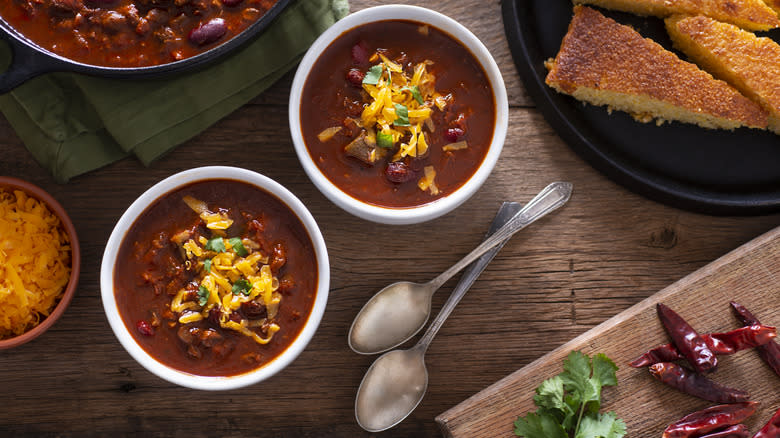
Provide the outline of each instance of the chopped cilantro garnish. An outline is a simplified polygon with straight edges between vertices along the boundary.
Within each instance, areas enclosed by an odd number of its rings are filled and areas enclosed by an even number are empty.
[[[224,244],[223,238],[219,237],[211,239],[206,243],[205,248],[207,250],[217,252],[225,252],[226,248]]]
[[[210,272],[211,267],[212,263],[212,259],[208,259],[204,261],[204,269],[206,273]]]
[[[396,120],[392,123],[397,126],[410,126],[408,115],[408,108],[404,105],[395,103]]]
[[[602,438],[620,438],[626,435],[626,424],[615,416],[614,411],[599,415],[601,392],[602,387],[617,385],[616,372],[617,366],[603,354],[598,354],[592,359],[580,352],[574,350],[563,363],[564,372],[543,382],[536,390],[534,401],[538,408],[535,413],[529,413],[524,417],[519,417],[515,422],[515,435],[527,438],[581,438],[585,437]]]
[[[242,240],[239,238],[232,238],[228,240],[232,248],[240,257],[244,257],[248,255],[248,251],[246,249],[243,245]]]
[[[252,287],[252,286],[247,280],[243,279],[239,279],[234,283],[232,287],[232,291],[233,295],[243,294],[248,296]]]
[[[381,77],[383,70],[383,64],[378,64],[373,66],[372,66],[364,77],[362,83],[365,84],[376,85]]]
[[[402,89],[410,91],[415,100],[421,105],[424,103],[423,97],[422,96],[417,85],[415,85],[411,87],[407,86]]]
[[[378,146],[384,148],[392,148],[394,143],[393,144],[393,139],[392,135],[383,133],[384,132],[377,132],[376,138]]]
[[[200,306],[204,306],[208,301],[210,294],[209,290],[205,287],[201,285],[200,284],[198,291],[198,302]]]

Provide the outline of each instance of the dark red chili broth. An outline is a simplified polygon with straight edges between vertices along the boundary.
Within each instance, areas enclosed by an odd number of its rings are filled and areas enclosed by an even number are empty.
[[[114,67],[139,67],[163,64],[191,57],[225,42],[237,35],[263,16],[279,0],[46,0],[2,0],[0,4],[0,16],[13,27],[41,47],[64,57],[87,64]]]
[[[300,120],[304,141],[311,157],[321,171],[332,183],[351,196],[363,202],[385,207],[412,207],[422,205],[448,195],[459,188],[473,175],[484,160],[492,140],[496,117],[495,103],[492,88],[482,67],[470,51],[445,32],[421,23],[397,19],[366,24],[345,32],[325,49],[314,64],[303,88],[300,109]],[[452,93],[453,101],[443,111],[433,110],[434,132],[425,132],[430,151],[421,158],[407,160],[405,165],[415,176],[404,182],[393,182],[392,170],[388,170],[389,156],[372,166],[345,154],[344,149],[359,133],[345,120],[349,117],[359,117],[364,105],[364,91],[353,84],[360,81],[351,70],[358,69],[364,74],[375,63],[367,61],[361,50],[370,55],[379,50],[408,69],[425,60],[434,61],[428,68],[436,77],[436,90],[442,94]],[[417,183],[425,166],[433,165],[437,173],[435,181],[440,191],[437,196],[418,188]],[[321,142],[316,136],[328,127],[344,126],[330,141]],[[441,148],[457,139],[467,141],[468,149],[446,152]],[[463,129],[454,138],[450,138],[447,129]]]
[[[137,343],[156,360],[172,368],[196,375],[211,376],[230,376],[245,373],[261,367],[282,353],[297,338],[310,315],[315,299],[318,280],[316,258],[312,242],[302,223],[290,209],[274,196],[250,184],[232,180],[209,180],[191,184],[164,195],[145,210],[130,228],[120,246],[114,271],[115,297],[121,318]],[[264,253],[273,254],[279,244],[287,261],[274,273],[283,284],[279,289],[283,297],[275,320],[281,328],[268,344],[261,345],[251,338],[232,330],[220,327],[219,323],[208,319],[187,324],[188,328],[215,332],[215,341],[207,345],[198,340],[182,340],[178,331],[184,326],[176,320],[181,316],[170,311],[170,303],[175,293],[196,277],[196,273],[187,269],[180,249],[171,239],[176,233],[202,224],[198,215],[182,201],[185,195],[204,201],[213,210],[226,211],[234,222],[228,234],[232,236],[248,236],[258,241]],[[195,349],[200,357],[193,357],[190,343]],[[160,320],[154,327],[155,315]]]

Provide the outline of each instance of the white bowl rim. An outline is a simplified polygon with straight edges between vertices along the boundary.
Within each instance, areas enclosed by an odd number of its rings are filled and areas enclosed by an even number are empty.
[[[314,42],[301,61],[292,84],[289,105],[289,124],[295,150],[306,173],[318,189],[331,201],[344,210],[361,218],[380,223],[400,225],[424,222],[448,213],[470,198],[482,185],[491,173],[503,148],[508,126],[508,101],[505,85],[498,66],[487,48],[472,32],[456,21],[438,12],[423,7],[406,5],[383,5],[363,9],[340,20],[328,29]],[[493,89],[496,111],[495,126],[490,146],[486,155],[475,173],[453,193],[422,206],[396,208],[373,205],[359,200],[346,193],[333,183],[319,170],[305,145],[300,128],[300,104],[303,87],[311,69],[321,53],[337,38],[349,30],[368,23],[389,20],[406,20],[425,23],[445,32],[469,50],[482,66]]]
[[[118,221],[109,238],[102,258],[100,279],[101,297],[105,314],[116,337],[131,356],[147,370],[167,381],[188,388],[204,390],[229,390],[254,384],[273,376],[292,362],[304,350],[319,326],[327,303],[330,279],[330,267],[324,239],[312,215],[294,194],[277,182],[259,173],[241,168],[225,166],[207,166],[182,171],[163,180],[148,189],[131,204]],[[165,195],[181,187],[195,182],[215,179],[236,180],[250,184],[274,196],[294,212],[304,226],[312,242],[318,267],[318,281],[315,301],[306,323],[294,341],[279,355],[270,362],[254,370],[234,376],[200,376],[174,369],[156,360],[137,344],[119,314],[114,293],[114,268],[119,247],[133,223],[151,204]]]

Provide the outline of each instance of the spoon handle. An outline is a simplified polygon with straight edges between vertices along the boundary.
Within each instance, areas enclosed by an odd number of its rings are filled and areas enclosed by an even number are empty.
[[[420,348],[426,349],[444,322],[475,281],[505,244],[509,240],[506,239],[489,250],[480,257],[467,268],[460,279],[457,285],[444,305],[425,333],[420,339],[417,344]],[[510,221],[521,209],[521,205],[514,202],[504,202],[495,217],[485,237],[487,239],[504,225]]]
[[[571,196],[572,184],[567,182],[554,182],[546,187],[530,201],[505,225],[489,238],[485,240],[471,252],[458,262],[430,282],[432,290],[436,290],[455,274],[477,259],[491,248],[524,228],[538,219],[555,210],[566,203]]]

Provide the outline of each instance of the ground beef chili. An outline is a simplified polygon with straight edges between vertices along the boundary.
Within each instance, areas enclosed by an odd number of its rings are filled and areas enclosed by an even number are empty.
[[[43,48],[70,59],[87,64],[114,67],[137,67],[163,64],[193,56],[229,40],[265,14],[279,0],[2,0],[0,4],[0,16],[17,30]]]
[[[316,259],[312,243],[302,223],[289,208],[273,196],[249,184],[230,180],[209,180],[192,184],[165,195],[148,207],[132,226],[120,246],[114,273],[115,295],[119,312],[126,326],[138,344],[155,359],[168,366],[191,374],[209,376],[230,376],[244,373],[264,365],[283,352],[299,334],[310,314],[315,298],[318,281]],[[253,299],[252,288],[243,275],[231,279],[219,264],[218,257],[227,255],[236,260],[250,260],[255,254],[263,260],[251,266],[266,271],[274,277],[274,295],[279,301],[274,310],[266,306],[261,294]],[[214,214],[233,221],[228,229],[216,231],[208,227],[212,224],[189,206],[188,199],[200,200]],[[221,289],[223,296],[212,302],[204,277],[217,270],[234,286]],[[240,301],[230,312],[223,312],[223,299]],[[263,344],[256,341],[252,333],[261,338],[270,338],[270,342]],[[253,332],[244,333],[236,329],[242,324]],[[204,251],[201,258],[194,257],[193,249]],[[198,317],[193,322],[182,321],[187,315]],[[219,241],[222,247],[214,249],[215,243],[206,241]],[[268,330],[275,324],[279,331]],[[245,272],[245,265],[236,271]]]
[[[496,113],[492,88],[485,72],[472,53],[449,35],[431,26],[411,21],[390,20],[366,24],[345,32],[320,54],[305,82],[301,98],[300,119],[304,141],[315,164],[332,183],[351,196],[363,202],[386,207],[410,207],[425,204],[452,193],[466,182],[476,171],[484,159],[493,137]],[[366,125],[365,109],[378,100],[368,94],[383,84],[375,85],[378,71],[383,71],[380,81],[391,85],[394,103],[408,103],[409,122],[413,126],[412,110],[431,109],[430,117],[420,124],[427,146],[427,152],[399,158],[398,152],[412,135],[406,121]],[[425,64],[424,71],[435,79],[425,88],[422,81],[414,91],[415,73],[421,64]],[[436,190],[420,187],[427,168],[434,169]],[[392,147],[380,146],[379,130],[395,132]],[[469,146],[455,149],[445,147],[464,142]],[[447,103],[441,109],[435,102],[441,98]],[[404,71],[391,71],[398,65]],[[384,110],[395,111],[388,104]],[[384,70],[375,70],[384,63]]]

